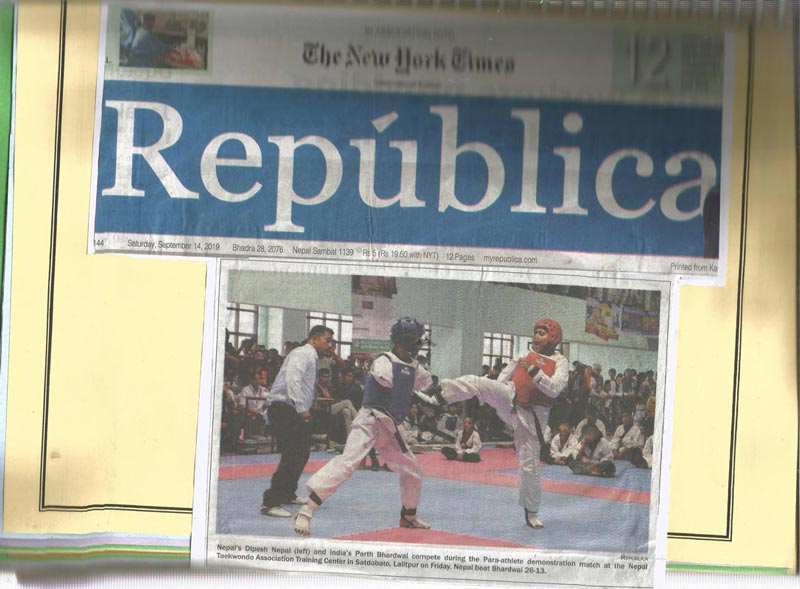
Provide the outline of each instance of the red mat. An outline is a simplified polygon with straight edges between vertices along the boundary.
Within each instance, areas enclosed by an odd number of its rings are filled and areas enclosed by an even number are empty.
[[[518,475],[499,472],[517,467],[517,462],[512,448],[482,451],[482,461],[478,463],[467,463],[446,460],[441,454],[435,453],[416,455],[423,468],[425,477],[437,478],[467,482],[516,488],[518,484]],[[650,492],[631,490],[580,483],[543,479],[541,489],[545,492],[581,496],[616,501],[643,504],[650,504]],[[259,478],[272,476],[278,467],[276,463],[227,466],[219,468],[219,480],[234,480],[248,478]],[[317,472],[328,460],[312,460],[305,466],[304,473],[311,474]]]
[[[254,464],[227,466],[219,467],[219,480],[232,480],[250,478],[271,477],[277,469],[279,463],[268,463],[264,464]],[[314,460],[308,462],[303,472],[306,473],[314,473],[327,463],[327,460]]]
[[[482,451],[482,461],[478,463],[467,463],[446,460],[441,454],[422,454],[417,456],[424,469],[425,476],[483,484],[487,484],[517,488],[519,479],[516,474],[497,472],[518,467],[513,449],[503,449]],[[582,496],[617,501],[644,504],[650,504],[650,492],[645,492],[587,484],[542,479],[542,491],[547,492]]]
[[[277,462],[268,463],[224,466],[219,468],[219,480],[233,480],[249,478],[271,477],[279,467]],[[302,472],[309,474],[315,473],[330,460],[310,460]]]

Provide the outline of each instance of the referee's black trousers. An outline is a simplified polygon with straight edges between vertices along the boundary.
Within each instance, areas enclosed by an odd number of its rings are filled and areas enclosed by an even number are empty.
[[[268,416],[270,425],[281,453],[281,457],[279,465],[271,480],[271,487],[263,492],[263,506],[268,507],[275,507],[288,502],[295,498],[299,479],[309,459],[311,443],[311,425],[309,421],[304,421],[292,406],[284,403],[272,403],[268,408]]]

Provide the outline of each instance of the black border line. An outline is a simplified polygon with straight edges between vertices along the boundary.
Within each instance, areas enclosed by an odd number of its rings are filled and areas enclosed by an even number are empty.
[[[707,534],[688,532],[668,532],[667,538],[733,542],[733,521],[735,478],[735,467],[740,381],[743,304],[746,256],[747,218],[748,209],[751,144],[753,110],[754,62],[754,29],[751,22],[748,26],[748,61],[746,115],[744,146],[744,160],[742,184],[742,200],[737,297],[736,332],[734,347],[734,372],[730,451],[729,459],[726,530],[724,534]]]
[[[191,507],[158,506],[114,503],[81,505],[77,506],[48,504],[45,498],[49,407],[52,355],[52,342],[56,270],[58,206],[59,202],[60,160],[62,132],[62,119],[64,92],[65,50],[67,15],[67,0],[61,0],[61,9],[59,34],[58,85],[57,83],[53,181],[50,240],[50,255],[48,281],[47,317],[46,336],[42,438],[40,462],[39,511],[60,511],[79,512],[105,510],[191,514]]]

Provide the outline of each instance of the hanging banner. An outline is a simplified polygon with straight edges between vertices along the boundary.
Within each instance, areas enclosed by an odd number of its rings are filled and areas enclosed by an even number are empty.
[[[592,298],[586,299],[586,333],[594,334],[604,340],[614,339],[615,340],[619,339],[621,327],[622,306],[615,304],[606,302],[602,302]]]
[[[643,335],[651,337],[657,337],[659,329],[659,321],[658,316],[636,308],[628,306],[623,306],[621,316],[621,331],[625,333]]]
[[[388,335],[392,325],[396,320],[394,296],[397,292],[395,277],[369,276],[352,276],[352,302],[353,332],[352,353],[358,357],[367,356],[388,350],[392,348]]]

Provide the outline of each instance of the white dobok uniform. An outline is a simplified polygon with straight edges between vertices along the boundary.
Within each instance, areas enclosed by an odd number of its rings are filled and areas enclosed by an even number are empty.
[[[648,466],[652,468],[653,450],[653,436],[651,435],[646,440],[642,451],[642,455]]]
[[[574,457],[577,441],[574,435],[570,434],[563,444],[561,442],[561,437],[559,433],[552,438],[550,445],[550,455],[552,459],[565,459]]]
[[[477,430],[473,430],[472,434],[468,437],[466,441],[462,443],[463,434],[463,430],[457,433],[455,447],[456,452],[462,452],[465,454],[479,454],[482,446],[481,440]]]
[[[588,419],[584,418],[581,422],[579,422],[575,429],[574,434],[577,440],[580,440],[583,434],[583,429],[588,423]],[[601,419],[595,419],[594,425],[598,428],[602,436],[605,437],[606,435],[606,429],[605,425]]]
[[[601,438],[593,450],[585,445],[579,445],[575,447],[575,456],[576,460],[590,462],[599,462],[609,460],[613,460],[613,453],[611,445],[606,439]]]
[[[401,506],[410,509],[416,508],[419,502],[423,474],[421,465],[405,444],[406,434],[402,423],[396,423],[393,417],[377,408],[362,407],[354,420],[342,454],[332,459],[307,481],[306,489],[323,501],[333,494],[355,471],[369,452],[374,447],[392,471],[399,474]],[[387,353],[375,359],[371,372],[372,376],[381,386],[392,389],[394,364],[404,365],[415,369],[414,390],[425,390],[433,384],[430,374],[415,361],[405,363],[393,354]]]
[[[639,427],[633,424],[626,432],[624,425],[620,425],[616,430],[614,435],[610,442],[612,449],[616,451],[622,448],[642,448],[644,444],[644,437]]]
[[[519,504],[533,514],[538,513],[541,497],[541,475],[539,467],[540,444],[536,431],[534,412],[538,419],[542,429],[547,425],[550,408],[543,405],[533,405],[529,407],[514,407],[515,390],[511,377],[519,361],[528,355],[523,355],[519,359],[511,360],[495,381],[475,375],[467,375],[454,379],[441,380],[442,396],[449,404],[475,397],[494,408],[499,418],[513,429],[516,452],[519,465]],[[554,399],[565,389],[569,375],[569,361],[557,352],[549,357],[556,362],[556,367],[553,376],[549,377],[541,370],[532,378],[538,389],[547,396]]]

